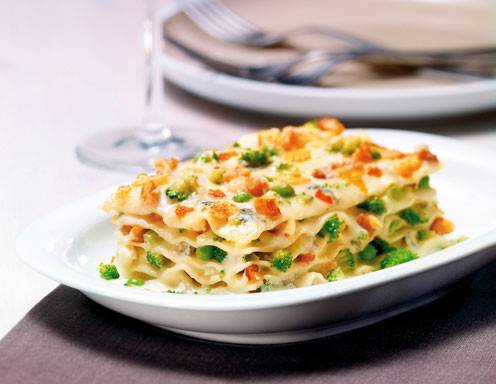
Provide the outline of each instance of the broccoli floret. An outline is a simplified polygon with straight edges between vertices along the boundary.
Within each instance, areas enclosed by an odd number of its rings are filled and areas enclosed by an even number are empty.
[[[371,244],[368,244],[363,250],[358,253],[358,255],[360,259],[366,262],[372,262],[376,257],[378,253],[376,248]]]
[[[413,226],[427,222],[427,218],[424,217],[418,212],[414,209],[410,208],[407,208],[400,212],[399,213],[399,217],[409,224],[409,225]]]
[[[209,260],[213,259],[219,262],[223,262],[223,261],[227,255],[227,252],[218,247],[210,245],[199,247],[196,250],[196,254],[200,259],[205,260]]]
[[[397,248],[391,245],[386,241],[378,237],[376,237],[371,243],[377,250],[379,254],[381,254],[389,252]]]
[[[98,270],[102,279],[109,280],[118,279],[120,276],[115,265],[110,264],[100,263],[98,267]]]
[[[329,273],[327,277],[328,282],[332,282],[343,279],[344,278],[344,274],[341,268],[337,267]]]
[[[324,237],[327,233],[328,237],[328,242],[332,242],[334,240],[339,237],[343,223],[343,221],[336,215],[334,215],[326,221],[323,226],[321,230],[316,234],[320,237]]]
[[[149,264],[159,269],[163,267],[165,263],[165,258],[164,256],[157,253],[148,251],[146,254],[146,259]]]
[[[416,254],[404,248],[397,248],[387,253],[383,259],[380,264],[380,268],[383,269],[395,266],[419,258]]]
[[[284,250],[278,250],[274,255],[273,261],[272,262],[272,266],[279,270],[280,271],[285,272],[291,267],[292,263],[292,257],[290,253],[288,251]]]
[[[346,271],[350,272],[354,270],[356,265],[354,256],[353,256],[352,252],[348,249],[344,249],[339,252],[339,253],[337,257],[337,262],[340,268],[344,271]]]
[[[255,149],[249,149],[244,152],[241,156],[241,160],[245,162],[247,166],[254,167],[259,167],[269,165],[272,161],[271,157],[277,154],[277,152],[275,149],[265,146],[259,150]]]
[[[196,192],[198,185],[198,179],[196,175],[191,175],[182,179],[176,180],[171,186],[166,189],[165,194],[171,199],[182,201],[188,198],[192,193]]]
[[[430,186],[430,180],[429,176],[425,176],[420,179],[418,186],[419,189],[428,189]]]
[[[384,201],[380,198],[376,197],[372,197],[368,199],[357,205],[357,207],[365,211],[370,212],[374,214],[380,215],[384,213],[385,213],[386,210]]]

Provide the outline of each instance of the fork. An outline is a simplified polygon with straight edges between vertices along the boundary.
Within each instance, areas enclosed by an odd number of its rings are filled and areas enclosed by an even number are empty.
[[[305,53],[301,53],[286,61],[271,64],[259,65],[237,65],[218,60],[189,47],[171,35],[166,31],[164,31],[164,39],[190,57],[217,71],[231,75],[260,81],[277,82],[296,85],[308,85],[316,82],[339,64],[346,61],[355,60],[369,56],[375,58],[369,51],[354,50],[350,50],[338,52],[331,52],[323,50],[312,50]],[[417,67],[411,64],[407,65],[408,61],[406,61],[412,53],[407,53],[403,52],[402,64],[393,66],[396,70],[411,71],[419,68],[420,63],[416,63]],[[449,75],[454,74],[458,79],[471,80],[481,77],[476,74],[468,74],[460,68],[450,68]],[[294,73],[290,72],[294,67],[300,64],[307,64],[312,62],[323,63],[310,70],[305,70]],[[418,61],[418,53],[415,53],[414,59]],[[387,56],[388,59],[391,60],[391,56]],[[378,60],[377,53],[375,59]],[[445,73],[447,64],[445,64]]]
[[[298,80],[288,72],[296,65],[313,61],[324,60],[328,57],[329,52],[322,50],[313,50],[297,55],[293,58],[277,63],[261,65],[237,65],[218,60],[189,47],[178,40],[166,32],[164,32],[164,39],[171,44],[190,57],[200,62],[213,69],[230,75],[262,81],[279,81],[302,85],[309,84],[307,79]],[[341,56],[336,54],[334,58],[335,65],[348,59],[345,55]]]
[[[292,84],[310,84],[316,82],[340,63],[351,60],[359,60],[377,69],[384,70],[391,69],[405,71],[417,70],[423,67],[435,69],[431,74],[447,76],[453,75],[459,79],[470,80],[486,77],[493,73],[486,68],[480,68],[468,67],[459,60],[481,53],[476,50],[463,50],[459,52],[401,52],[389,49],[342,31],[327,27],[311,26],[294,29],[281,34],[274,34],[266,32],[234,13],[219,0],[176,0],[182,9],[198,27],[208,34],[221,40],[259,48],[279,46],[291,47],[287,40],[291,35],[304,32],[310,32],[323,34],[341,41],[351,46],[350,52],[335,52],[319,50],[312,50],[304,52],[285,63],[255,67],[250,67],[238,68],[228,68],[239,76],[253,78],[265,81],[276,81]],[[295,65],[316,60],[323,62],[312,70],[297,74],[288,74]],[[218,62],[214,63],[208,57],[204,61],[210,61],[209,65],[214,67],[225,66],[225,63]],[[491,48],[488,55],[494,55],[495,51]],[[487,49],[481,52],[487,55]]]
[[[176,0],[181,9],[206,33],[221,40],[253,47],[264,48],[284,46],[294,48],[288,41],[291,36],[299,34],[311,33],[325,35],[341,41],[360,49],[373,49],[377,50],[381,48],[377,45],[367,40],[356,37],[350,34],[333,28],[321,26],[309,26],[297,28],[281,33],[270,33],[262,30],[258,27],[247,20],[239,16],[218,0]]]

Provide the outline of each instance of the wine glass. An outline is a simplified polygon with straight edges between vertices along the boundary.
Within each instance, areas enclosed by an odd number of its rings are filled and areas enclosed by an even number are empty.
[[[156,14],[153,0],[147,0],[147,14],[144,22],[143,39],[146,79],[144,116],[141,124],[137,126],[102,132],[91,137],[76,147],[76,153],[79,160],[86,164],[118,170],[133,172],[139,172],[151,168],[151,159],[159,157],[176,157],[180,159],[189,158],[197,152],[198,148],[189,143],[184,139],[179,137],[166,125],[162,122],[160,106],[156,104],[161,77],[157,69],[156,60],[157,52],[155,38],[158,34],[156,28]]]

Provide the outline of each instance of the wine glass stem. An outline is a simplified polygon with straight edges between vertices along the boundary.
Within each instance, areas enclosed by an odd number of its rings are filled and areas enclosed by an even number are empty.
[[[146,146],[160,145],[169,140],[172,135],[171,131],[165,127],[160,118],[157,117],[158,113],[157,98],[158,96],[156,87],[159,83],[160,77],[157,72],[156,65],[156,46],[155,37],[157,36],[154,7],[154,0],[149,0],[147,3],[147,12],[144,24],[143,35],[143,39],[145,58],[145,94],[144,113],[142,125],[136,134],[139,140]]]

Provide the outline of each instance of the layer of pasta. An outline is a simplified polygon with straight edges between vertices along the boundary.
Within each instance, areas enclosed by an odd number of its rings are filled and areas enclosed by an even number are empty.
[[[129,284],[183,293],[244,293],[313,285],[355,276],[408,261],[446,246],[444,235],[453,230],[453,224],[444,218],[429,182],[429,174],[441,168],[437,157],[424,146],[411,153],[404,153],[376,144],[367,135],[346,135],[339,120],[326,118],[312,121],[298,127],[273,128],[245,136],[225,150],[203,152],[190,161],[180,162],[175,159],[155,161],[155,174],[140,174],[131,184],[120,187],[103,205],[117,227],[117,251],[110,264],[101,264],[100,269],[103,278],[126,277]]]

